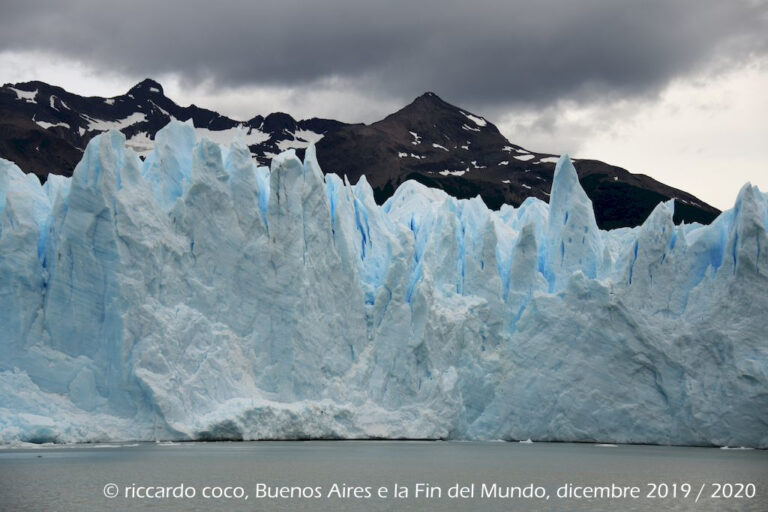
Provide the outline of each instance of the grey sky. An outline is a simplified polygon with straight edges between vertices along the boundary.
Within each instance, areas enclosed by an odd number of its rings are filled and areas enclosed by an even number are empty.
[[[765,4],[736,1],[540,1],[534,2],[490,1],[366,2],[350,0],[299,2],[290,0],[229,2],[221,1],[148,2],[140,0],[107,5],[102,1],[4,3],[0,26],[0,47],[8,49],[38,49],[80,59],[133,76],[173,72],[193,82],[212,76],[218,85],[237,86],[257,83],[298,86],[336,76],[376,89],[379,94],[410,98],[432,88],[462,104],[549,103],[558,98],[649,93],[668,82],[671,78],[712,64],[737,65],[754,52],[765,52],[768,46]]]
[[[449,101],[488,116],[514,141],[536,140],[539,150],[576,152],[590,146],[586,138],[600,130],[613,129],[627,116],[657,105],[664,90],[684,79],[715,82],[721,77],[765,60],[768,50],[768,4],[763,1],[549,1],[353,1],[203,1],[165,2],[137,0],[108,4],[102,1],[41,2],[4,0],[0,8],[0,53],[17,64],[0,67],[0,81],[11,81],[25,75],[20,55],[43,56],[54,65],[57,61],[77,63],[124,86],[143,77],[171,77],[181,98],[245,119],[270,107],[298,115],[327,115],[347,121],[372,121],[430,89]],[[571,112],[587,112],[592,108],[594,115],[574,123],[566,119]],[[45,65],[28,65],[45,76]]]

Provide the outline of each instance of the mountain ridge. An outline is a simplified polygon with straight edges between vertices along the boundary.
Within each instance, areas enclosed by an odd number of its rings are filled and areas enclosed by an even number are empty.
[[[530,151],[509,141],[491,121],[448,103],[430,90],[397,111],[376,122],[350,124],[331,119],[315,118],[297,120],[282,111],[239,121],[193,104],[183,108],[165,95],[161,83],[148,78],[135,84],[124,94],[109,98],[80,96],[38,80],[0,86],[0,157],[14,161],[22,170],[36,174],[43,182],[49,173],[70,176],[89,140],[111,127],[125,133],[128,145],[144,158],[152,148],[155,134],[172,119],[192,120],[199,134],[226,144],[241,130],[258,165],[269,165],[275,155],[292,148],[301,156],[308,144],[316,143],[318,159],[323,171],[346,175],[354,183],[364,174],[373,188],[375,200],[381,204],[408,178],[442,190],[460,199],[481,196],[488,206],[496,210],[504,203],[518,207],[528,196],[548,201],[557,154]],[[711,222],[720,211],[690,194],[653,179],[595,159],[574,160],[582,186],[595,206],[598,224],[603,229],[640,225],[659,202],[675,199],[675,222]]]

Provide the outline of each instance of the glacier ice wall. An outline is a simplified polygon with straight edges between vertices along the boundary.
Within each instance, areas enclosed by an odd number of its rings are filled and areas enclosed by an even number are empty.
[[[310,147],[303,163],[289,151],[274,159],[271,169],[256,167],[242,142],[226,147],[196,138],[191,126],[175,122],[157,134],[155,149],[142,163],[117,131],[94,138],[70,180],[52,175],[44,186],[9,162],[0,159],[0,442],[150,439],[407,438],[506,439],[768,446],[768,197],[746,184],[734,205],[709,226],[672,224],[673,202],[660,204],[641,227],[604,232],[597,229],[592,207],[567,156],[557,164],[550,205],[531,198],[519,207],[490,211],[480,199],[458,200],[414,182],[405,182],[383,206],[377,206],[365,178],[354,186],[335,175],[323,176]]]

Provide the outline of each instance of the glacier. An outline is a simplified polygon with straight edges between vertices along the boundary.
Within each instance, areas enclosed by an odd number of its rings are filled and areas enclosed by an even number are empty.
[[[601,232],[570,160],[564,155],[557,165],[549,204],[532,199],[491,212],[480,199],[459,200],[415,182],[406,182],[380,207],[364,177],[354,185],[334,174],[323,175],[310,145],[302,162],[291,150],[275,158],[270,169],[256,167],[242,139],[227,146],[196,138],[192,125],[174,121],[157,134],[153,151],[142,162],[116,130],[93,138],[71,179],[51,175],[44,186],[10,162],[0,159],[0,443],[240,439],[382,438],[570,441],[768,447],[768,196],[747,183],[731,208],[707,226],[673,224],[673,202],[660,203],[642,226]]]

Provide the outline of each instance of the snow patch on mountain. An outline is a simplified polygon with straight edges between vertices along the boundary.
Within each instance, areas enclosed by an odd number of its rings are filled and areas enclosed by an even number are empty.
[[[485,119],[463,111],[460,111],[461,113],[475,124],[480,127],[484,127],[487,125],[487,121]]]
[[[38,88],[33,91],[26,91],[9,86],[8,88],[16,93],[17,99],[21,101],[25,101],[31,103],[36,103],[36,97],[38,93]]]
[[[146,120],[146,115],[136,111],[125,118],[114,121],[101,120],[92,118],[84,114],[82,116],[88,123],[88,130],[100,131],[115,130],[121,130],[135,124]]]
[[[296,139],[299,140],[305,141],[309,143],[316,143],[323,138],[324,134],[314,132],[310,130],[297,129],[293,134]]]
[[[126,140],[126,147],[130,148],[140,156],[145,157],[154,149],[154,141],[152,140],[147,132],[138,132]]]
[[[224,130],[212,130],[205,128],[196,127],[195,132],[200,139],[205,138],[219,144],[230,144],[239,137],[247,146],[259,144],[269,139],[270,135],[256,128],[252,128],[237,126],[232,128]]]
[[[289,135],[294,138],[278,141],[277,146],[281,152],[291,149],[303,149],[316,142],[322,139],[323,135],[307,130],[297,130],[292,134]]]
[[[70,125],[66,123],[62,122],[55,123],[51,123],[43,121],[35,120],[35,123],[45,129],[48,129],[52,127],[60,126],[64,127],[68,129],[70,128]]]

